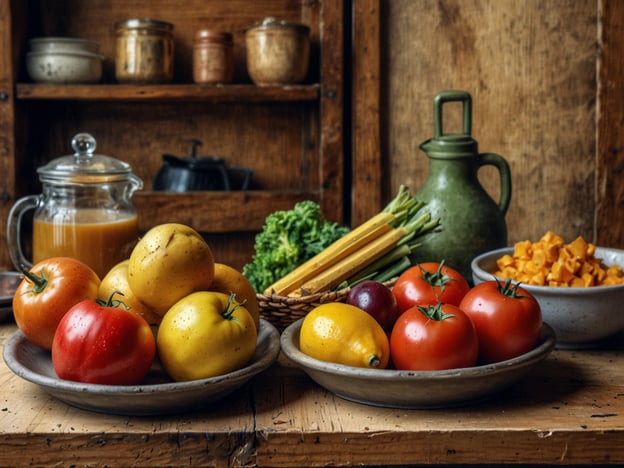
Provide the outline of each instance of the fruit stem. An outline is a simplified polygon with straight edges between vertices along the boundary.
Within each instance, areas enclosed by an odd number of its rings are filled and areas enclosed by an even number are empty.
[[[454,279],[442,273],[442,269],[444,268],[444,260],[442,260],[439,265],[437,270],[433,273],[426,270],[419,265],[418,266],[422,274],[421,277],[423,280],[433,287],[439,287],[441,290],[443,292],[447,283],[454,281]]]
[[[380,366],[381,362],[380,358],[377,355],[373,354],[369,356],[368,361],[368,366],[373,368],[377,368]]]
[[[118,308],[120,305],[124,307],[125,310],[130,310],[130,307],[126,305],[123,301],[112,298],[116,294],[123,296],[125,295],[119,290],[114,290],[106,301],[98,298],[95,299],[95,302],[100,305],[106,307],[114,308]]]
[[[511,279],[507,279],[503,286],[502,281],[495,280],[497,281],[498,290],[503,296],[508,297],[514,299],[520,299],[526,296],[518,293],[518,288],[521,283],[517,283],[513,284]]]
[[[20,264],[20,269],[24,276],[33,284],[33,288],[29,291],[35,293],[40,293],[44,291],[49,282],[47,273],[44,267],[41,270],[41,275],[37,275],[29,270],[24,264]]]
[[[224,319],[229,320],[234,320],[233,314],[242,304],[237,303],[235,299],[236,297],[235,293],[231,292],[228,301],[224,311],[221,314]]]
[[[448,314],[442,311],[442,303],[439,302],[435,305],[417,306],[417,309],[426,316],[432,320],[437,321],[441,321],[445,319],[450,318],[455,316],[455,314]]]

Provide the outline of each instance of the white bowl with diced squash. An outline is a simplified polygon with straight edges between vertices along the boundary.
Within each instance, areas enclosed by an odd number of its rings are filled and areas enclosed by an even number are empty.
[[[550,254],[541,252],[534,260],[523,265],[519,263],[527,246],[519,243],[514,247],[498,249],[480,255],[473,259],[471,266],[474,284],[495,279],[503,282],[515,272],[506,270],[506,266],[519,269],[532,270],[532,275],[537,275],[537,279],[517,275],[513,282],[520,282],[522,287],[535,296],[540,305],[544,322],[548,323],[555,330],[558,348],[594,348],[600,346],[624,329],[624,283],[616,284],[580,286],[591,281],[588,271],[597,263],[603,271],[613,277],[606,283],[616,283],[623,280],[617,278],[624,266],[624,250],[589,245],[589,253],[584,262],[580,259],[576,262],[567,255],[560,255],[567,258],[544,262],[543,257]],[[569,264],[581,263],[579,267],[584,273],[569,275],[569,268],[563,272],[560,264],[565,262]],[[529,284],[533,282],[541,282],[540,266],[546,272],[545,277],[558,279],[545,280],[546,285]],[[576,276],[582,278],[580,282],[570,276]],[[599,271],[596,276],[604,276]]]

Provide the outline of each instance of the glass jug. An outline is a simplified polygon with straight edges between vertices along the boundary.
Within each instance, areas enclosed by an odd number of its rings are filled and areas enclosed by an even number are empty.
[[[73,257],[86,263],[102,278],[112,267],[129,256],[139,237],[137,213],[131,201],[132,194],[143,187],[143,181],[132,173],[128,164],[108,156],[94,154],[96,147],[96,140],[88,132],[74,135],[71,144],[75,154],[58,158],[37,170],[42,186],[42,194],[30,195],[18,200],[10,210],[7,225],[7,243],[12,262],[19,271],[47,258],[59,256]],[[32,262],[25,258],[22,247],[22,217],[28,211],[33,209]]]

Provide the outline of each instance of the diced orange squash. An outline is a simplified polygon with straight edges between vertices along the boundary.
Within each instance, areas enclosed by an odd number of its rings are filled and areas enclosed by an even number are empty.
[[[619,284],[624,284],[624,272],[621,265],[605,266],[601,259],[595,257],[595,245],[585,241],[582,236],[577,237],[574,241],[566,245],[563,238],[549,230],[538,242],[524,241],[516,242],[513,255],[505,255],[497,260],[498,270],[495,275],[516,280],[526,284],[555,286],[560,287],[586,287]]]

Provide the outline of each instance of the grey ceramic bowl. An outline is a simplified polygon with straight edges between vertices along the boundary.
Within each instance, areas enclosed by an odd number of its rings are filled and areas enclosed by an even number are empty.
[[[300,351],[299,344],[299,335],[303,319],[299,319],[284,330],[281,336],[281,349],[287,357],[302,368],[315,382],[340,397],[352,401],[374,406],[409,409],[443,408],[469,405],[486,399],[515,383],[549,355],[555,345],[554,333],[548,324],[544,324],[540,341],[532,351],[512,359],[492,364],[477,366],[468,368],[439,371],[406,371],[387,369],[375,369],[359,368],[322,361],[311,357]]]
[[[557,348],[589,348],[598,347],[605,340],[624,329],[624,285],[580,288],[568,288],[541,286],[522,284],[522,287],[535,296],[541,307],[543,320],[553,326],[557,339]],[[505,254],[513,254],[514,248],[504,248],[491,251],[478,256],[471,263],[474,285],[494,279],[493,273],[496,269],[496,260]],[[595,257],[602,259],[607,266],[615,264],[624,266],[624,250],[596,247]]]
[[[91,384],[74,382],[59,379],[54,370],[50,353],[38,347],[31,342],[18,330],[8,339],[4,347],[3,356],[6,364],[16,375],[40,386],[52,396],[66,403],[80,408],[102,413],[139,416],[173,414],[200,409],[223,398],[241,387],[253,377],[268,368],[277,358],[280,352],[279,333],[275,327],[261,318],[256,350],[249,364],[244,368],[216,377],[184,382],[168,382],[161,367],[156,361],[144,384],[124,386]]]
[[[90,52],[72,51],[42,51],[40,52],[28,52],[26,58],[26,66],[29,77],[36,83],[53,84],[90,84],[99,82],[102,76],[102,65],[103,57],[98,54]]]
[[[100,44],[98,42],[85,39],[69,37],[40,37],[29,40],[30,52],[84,52],[99,53]]]

